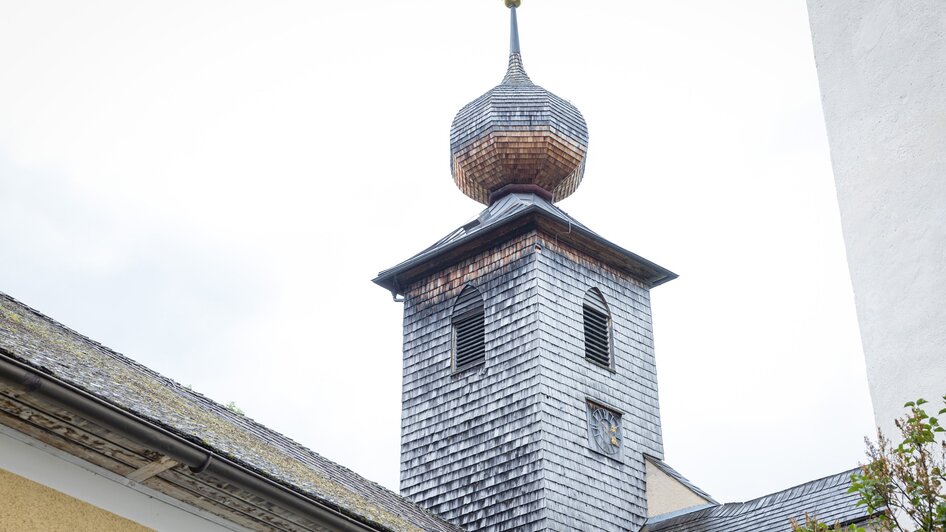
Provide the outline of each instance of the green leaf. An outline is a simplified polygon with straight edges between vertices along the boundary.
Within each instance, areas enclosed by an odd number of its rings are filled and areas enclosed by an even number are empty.
[[[920,405],[928,403],[929,402],[924,399],[921,398],[916,401],[916,405]]]
[[[904,404],[905,409],[906,408],[909,407],[913,407],[917,405],[913,402],[911,401]]]

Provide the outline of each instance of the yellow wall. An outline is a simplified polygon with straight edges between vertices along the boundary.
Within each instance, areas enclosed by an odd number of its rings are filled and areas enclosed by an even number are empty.
[[[689,488],[653,465],[648,458],[646,462],[646,492],[648,512],[648,517],[655,516],[683,509],[707,504],[709,501],[695,493]]]
[[[57,491],[4,470],[0,468],[0,532],[98,532],[102,531],[141,532],[153,530]]]

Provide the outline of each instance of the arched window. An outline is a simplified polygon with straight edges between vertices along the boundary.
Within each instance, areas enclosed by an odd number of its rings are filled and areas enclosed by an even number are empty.
[[[585,357],[595,363],[610,368],[612,367],[611,317],[606,302],[598,289],[592,288],[587,291],[583,303],[583,316],[585,340]]]
[[[462,291],[454,304],[451,317],[453,334],[453,368],[456,373],[485,363],[485,326],[483,297],[475,287],[467,285]]]

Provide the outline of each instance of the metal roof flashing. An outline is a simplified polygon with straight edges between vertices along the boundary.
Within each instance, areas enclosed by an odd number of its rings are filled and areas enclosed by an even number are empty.
[[[431,273],[460,261],[472,254],[492,246],[500,241],[530,229],[537,228],[556,233],[559,242],[563,242],[589,253],[606,264],[628,273],[651,288],[677,278],[677,274],[611,242],[589,229],[540,195],[530,192],[515,192],[504,196],[493,203],[474,220],[458,228],[430,247],[398,265],[380,272],[373,282],[391,291],[393,296],[404,295],[403,289],[409,284]]]

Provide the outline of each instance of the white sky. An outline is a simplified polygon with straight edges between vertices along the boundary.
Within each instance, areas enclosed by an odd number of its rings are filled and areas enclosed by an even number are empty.
[[[0,291],[223,403],[234,401],[251,417],[373,480],[397,490],[399,453],[401,306],[369,281],[379,271],[407,258],[476,215],[482,207],[460,194],[449,177],[448,130],[456,110],[500,81],[507,61],[508,15],[500,0],[315,2],[51,2],[0,3]],[[608,239],[681,275],[652,293],[666,460],[721,501],[745,500],[856,466],[873,421],[846,264],[804,1],[645,2],[526,0],[519,13],[524,65],[534,81],[578,105],[590,127],[590,149],[584,184],[559,206]]]

